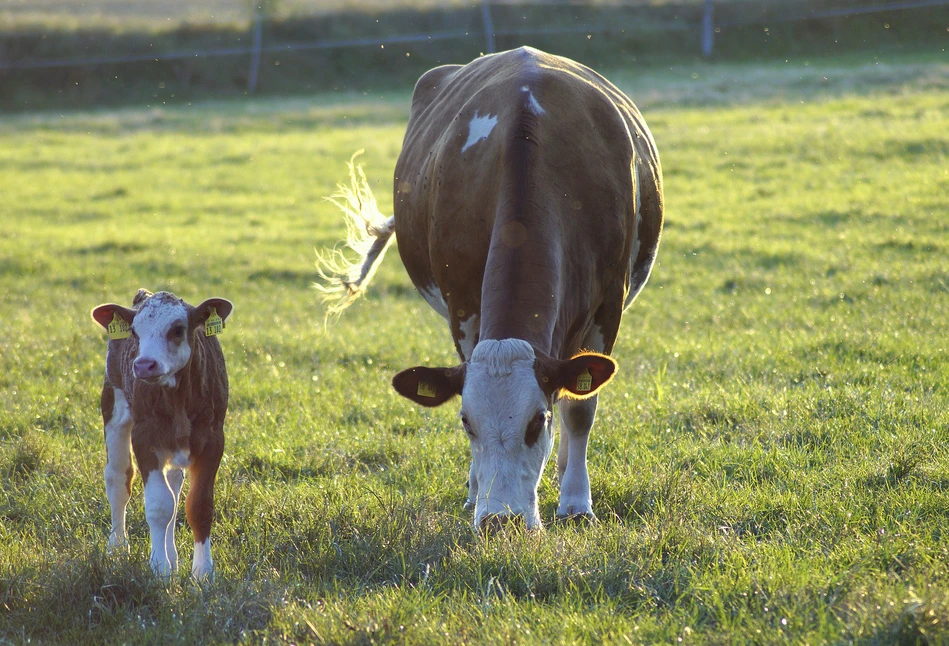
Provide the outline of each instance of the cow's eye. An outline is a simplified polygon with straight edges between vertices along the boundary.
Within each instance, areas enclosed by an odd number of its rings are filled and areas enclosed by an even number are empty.
[[[532,447],[538,440],[541,432],[546,428],[551,416],[548,410],[540,410],[528,424],[525,433],[525,443],[528,447]]]
[[[462,424],[466,433],[470,438],[474,439],[476,436],[468,419],[466,415],[462,414],[461,418]]]
[[[184,338],[186,329],[184,325],[176,325],[170,330],[169,335],[170,340],[180,341]]]

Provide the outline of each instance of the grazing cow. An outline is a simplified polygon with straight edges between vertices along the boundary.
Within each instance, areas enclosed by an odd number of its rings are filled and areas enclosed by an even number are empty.
[[[395,233],[403,265],[419,292],[448,323],[462,364],[452,367],[416,367],[397,373],[392,382],[398,393],[423,406],[436,406],[461,394],[461,419],[472,449],[468,505],[473,506],[475,526],[495,526],[503,516],[521,517],[529,528],[542,527],[537,501],[537,486],[552,449],[551,408],[559,400],[561,436],[557,463],[561,486],[557,516],[594,519],[586,457],[599,391],[612,377],[617,366],[610,357],[623,313],[646,283],[657,254],[663,211],[660,164],[654,141],[635,105],[604,77],[575,62],[526,47],[480,58],[465,66],[447,65],[426,72],[415,85],[409,122],[394,177],[394,216],[386,219],[378,213],[362,172],[350,165],[353,188],[342,187],[336,201],[367,233],[357,240],[358,226],[351,226],[349,245],[363,253],[359,261],[347,267],[338,254],[321,263],[321,274],[336,281],[323,286],[336,314],[360,296]]]
[[[223,353],[215,335],[221,332],[233,305],[221,297],[208,299],[195,308],[168,292],[150,293],[143,289],[134,297],[132,309],[113,304],[100,305],[91,312],[94,320],[108,330],[110,338],[101,401],[108,461],[104,471],[106,490],[111,509],[112,525],[108,548],[127,547],[126,508],[130,497],[133,474],[130,447],[133,451],[144,485],[145,511],[151,538],[150,564],[156,573],[167,578],[178,566],[174,532],[184,468],[190,470],[191,484],[186,501],[186,515],[195,540],[192,574],[199,579],[213,574],[210,538],[213,510],[213,489],[224,446],[223,426],[228,402],[228,381]]]

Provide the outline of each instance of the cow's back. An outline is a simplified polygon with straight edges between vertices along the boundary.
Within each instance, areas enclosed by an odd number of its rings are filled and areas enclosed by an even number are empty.
[[[400,253],[410,277],[421,290],[441,292],[451,318],[479,312],[493,235],[497,246],[516,248],[525,243],[521,235],[554,237],[526,242],[557,247],[556,257],[544,259],[539,270],[554,269],[567,281],[558,288],[572,299],[581,294],[590,302],[574,304],[573,310],[594,310],[609,292],[629,288],[629,258],[656,246],[661,226],[661,193],[659,163],[654,144],[638,110],[621,92],[593,71],[574,62],[526,48],[478,59],[469,65],[437,67],[419,79],[413,98],[412,111],[395,177],[395,219]],[[640,206],[651,207],[659,217],[637,218]],[[510,276],[488,276],[488,292],[491,280],[506,281]],[[574,326],[574,320],[558,321],[561,328]],[[644,252],[646,274],[653,257]],[[622,268],[610,276],[604,268]],[[505,227],[507,218],[517,223]]]

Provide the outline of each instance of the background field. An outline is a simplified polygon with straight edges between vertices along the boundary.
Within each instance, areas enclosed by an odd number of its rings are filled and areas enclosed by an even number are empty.
[[[163,108],[0,116],[0,383],[0,642],[154,642],[479,643],[944,643],[949,641],[949,367],[946,326],[949,315],[949,70],[943,58],[854,56],[764,64],[676,64],[672,68],[602,69],[639,103],[658,143],[666,180],[667,222],[655,274],[624,322],[616,353],[622,371],[604,393],[589,454],[597,527],[555,526],[556,482],[552,464],[539,491],[546,533],[479,538],[462,508],[468,451],[454,405],[422,412],[396,396],[387,383],[396,370],[420,363],[454,363],[447,328],[414,292],[393,251],[368,297],[327,330],[313,289],[315,251],[339,240],[343,222],[324,198],[345,175],[345,161],[358,148],[382,206],[391,203],[391,175],[407,116],[408,91],[210,103]],[[106,340],[87,312],[100,301],[126,302],[139,287],[172,290],[193,302],[214,294],[232,299],[237,307],[222,339],[232,384],[226,456],[218,480],[218,519],[213,532],[217,581],[201,589],[181,576],[166,587],[150,576],[139,480],[130,507],[131,556],[107,557],[108,511],[102,480],[104,453],[98,403]],[[191,540],[183,521],[178,531],[182,563],[191,563]]]

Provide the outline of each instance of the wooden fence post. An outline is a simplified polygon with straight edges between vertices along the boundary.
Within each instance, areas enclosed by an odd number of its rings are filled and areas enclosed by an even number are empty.
[[[713,51],[714,31],[713,8],[713,0],[705,0],[704,4],[702,22],[702,52],[705,59],[711,58]]]
[[[482,12],[486,41],[486,53],[494,53],[495,51],[494,31],[488,4],[488,0],[482,0]]]
[[[253,94],[257,87],[262,41],[262,18],[260,4],[255,4],[253,24],[252,27],[252,45],[251,60],[248,78],[248,93]]]

